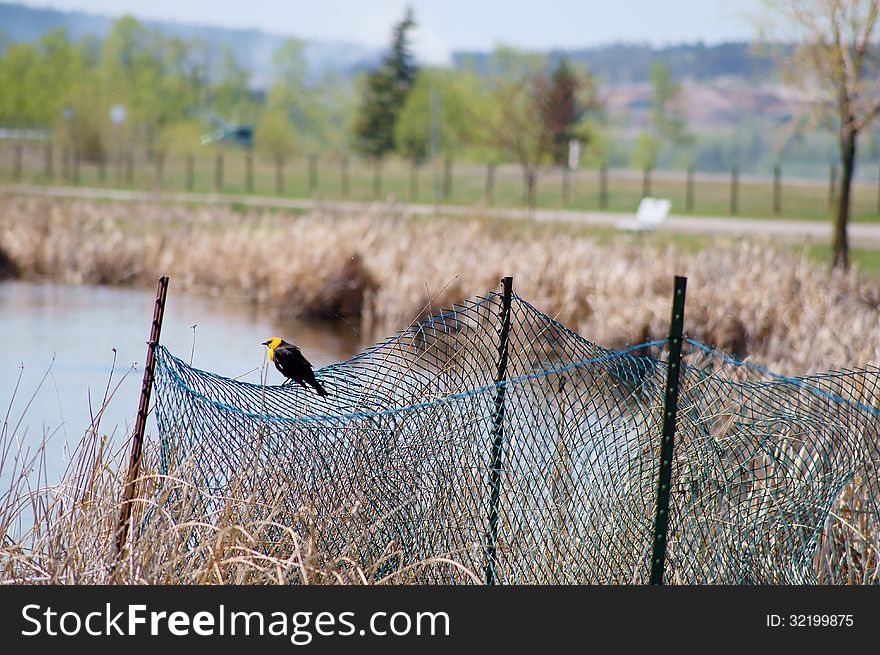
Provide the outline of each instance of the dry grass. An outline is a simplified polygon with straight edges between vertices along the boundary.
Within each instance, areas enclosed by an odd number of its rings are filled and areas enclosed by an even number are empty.
[[[690,276],[686,325],[689,335],[788,374],[880,362],[880,286],[857,271],[833,275],[804,256],[749,243],[718,243],[696,252],[620,238],[603,247],[591,235],[523,223],[410,218],[402,215],[370,214],[355,218],[316,214],[306,215],[215,207],[56,200],[0,195],[0,250],[21,277],[79,283],[152,285],[158,273],[170,274],[176,288],[276,304],[278,311],[292,315],[363,316],[364,333],[378,339],[410,322],[439,291],[433,306],[449,304],[496,287],[501,275],[514,275],[516,292],[581,334],[603,345],[621,346],[666,335],[673,273]]]
[[[0,259],[17,275],[79,283],[152,285],[159,272],[173,276],[175,287],[275,304],[284,313],[322,315],[362,315],[369,333],[378,337],[410,322],[432,298],[436,308],[494,288],[502,274],[514,274],[517,293],[575,330],[602,345],[621,346],[666,334],[673,273],[690,276],[686,325],[691,336],[754,359],[784,373],[880,363],[880,287],[857,273],[831,275],[802,256],[751,244],[717,244],[695,253],[621,238],[604,247],[589,235],[521,223],[415,219],[400,215],[367,215],[357,218],[234,210],[230,208],[51,200],[0,195]],[[0,582],[153,583],[334,583],[409,582],[421,577],[420,568],[437,566],[476,581],[475,575],[443,557],[418,562],[414,568],[394,568],[395,544],[370,562],[323,551],[320,530],[293,530],[284,516],[286,491],[279,485],[275,503],[255,500],[243,482],[256,472],[245,469],[219,500],[223,511],[217,523],[204,523],[205,492],[179,479],[161,478],[155,449],[145,455],[142,499],[134,511],[135,542],[117,568],[112,535],[118,515],[126,452],[111,452],[97,425],[83,438],[61,483],[49,486],[40,474],[42,451],[20,457],[7,421],[0,436],[0,464],[13,483],[0,497],[0,526],[7,538],[0,551]],[[877,580],[879,534],[862,510],[868,503],[857,480],[842,489],[816,549],[814,566],[822,582],[866,583]],[[564,466],[553,469],[553,494],[564,495]],[[554,440],[556,460],[565,460],[566,443]],[[314,526],[306,506],[296,523]],[[145,512],[155,517],[139,529]],[[163,520],[163,512],[173,513],[175,521]],[[551,539],[548,550],[561,547]]]
[[[393,542],[367,562],[354,555],[361,546],[353,536],[350,553],[330,555],[308,507],[299,508],[295,522],[312,528],[298,531],[280,516],[289,515],[287,488],[277,483],[274,504],[255,499],[246,481],[260,470],[257,465],[241,470],[219,498],[185,480],[160,475],[158,444],[151,443],[145,452],[132,518],[130,543],[119,557],[114,545],[130,444],[113,451],[107,438],[99,436],[97,424],[80,441],[59,483],[48,484],[43,474],[45,447],[24,454],[16,449],[20,442],[6,421],[0,434],[0,460],[8,486],[0,496],[0,530],[5,535],[0,550],[0,584],[404,584],[416,581],[434,569],[450,572],[458,579],[480,582],[478,577],[453,560],[439,556],[403,565]],[[207,522],[203,510],[208,503],[221,508],[213,522]]]

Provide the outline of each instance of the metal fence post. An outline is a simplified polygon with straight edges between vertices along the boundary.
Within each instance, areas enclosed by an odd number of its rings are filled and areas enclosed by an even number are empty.
[[[600,209],[607,209],[608,199],[607,167],[604,163],[600,166],[599,173],[599,196],[598,201]]]
[[[285,161],[282,156],[277,156],[275,160],[275,191],[276,195],[282,195],[284,191],[284,167]]]
[[[215,158],[214,185],[214,191],[218,193],[222,192],[223,182],[223,153],[218,153]]]
[[[21,143],[15,143],[13,148],[14,150],[13,177],[15,181],[20,181],[22,176],[23,164],[23,147]]]
[[[53,146],[50,140],[45,146],[44,157],[44,176],[47,181],[52,181],[54,176]]]
[[[562,179],[561,200],[561,204],[564,206],[568,205],[570,200],[570,168],[566,165],[562,165]]]
[[[487,205],[492,205],[494,192],[495,170],[496,165],[494,161],[487,164],[485,187],[485,197]]]
[[[314,153],[310,153],[308,156],[308,193],[310,197],[314,195],[318,188],[318,156]]]
[[[194,170],[195,166],[193,154],[187,154],[186,159],[185,186],[188,192],[192,192],[194,188]]]
[[[657,501],[656,506],[652,550],[650,584],[655,585],[662,585],[665,565],[674,440],[678,399],[686,285],[687,277],[676,276],[669,336],[669,353],[667,365],[667,380],[665,392],[663,427],[659,452],[660,456],[656,497]]]
[[[738,191],[739,173],[737,167],[732,167],[731,171],[730,194],[730,214],[733,215],[737,214],[738,208]]]
[[[829,208],[833,207],[836,194],[836,188],[837,168],[836,164],[831,164],[829,172],[829,183],[828,200]]]
[[[689,166],[687,170],[686,179],[686,190],[685,211],[688,213],[692,212],[694,208],[694,176],[695,170],[693,166]]]
[[[145,365],[141,394],[136,419],[130,460],[123,493],[119,519],[115,535],[115,543],[117,558],[121,558],[128,535],[133,500],[136,492],[136,483],[142,454],[143,440],[154,376],[155,360],[155,350],[159,340],[164,315],[169,277],[163,276],[159,278]]]
[[[382,183],[382,161],[380,157],[376,156],[372,159],[373,173],[372,191],[374,199],[378,199],[381,197]]]
[[[414,203],[418,195],[418,175],[419,163],[417,159],[413,158],[410,162],[409,175],[409,201]]]
[[[781,170],[780,166],[776,165],[773,170],[773,213],[778,216],[781,212]]]
[[[503,287],[500,336],[498,353],[499,357],[495,380],[496,392],[493,414],[491,461],[489,472],[490,499],[486,543],[486,557],[485,576],[487,585],[494,585],[496,578],[496,549],[503,456],[504,418],[509,336],[512,289],[512,277],[504,277],[502,281]]]

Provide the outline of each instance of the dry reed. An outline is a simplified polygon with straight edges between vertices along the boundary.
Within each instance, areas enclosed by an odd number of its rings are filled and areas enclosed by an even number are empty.
[[[76,283],[152,285],[159,272],[173,276],[175,288],[269,303],[289,315],[362,316],[366,336],[376,339],[409,323],[442,288],[433,306],[447,305],[496,287],[502,274],[514,275],[517,293],[594,342],[614,347],[666,335],[673,273],[690,276],[686,325],[689,335],[788,374],[880,363],[880,285],[855,271],[835,274],[794,252],[751,243],[718,243],[696,252],[621,237],[603,246],[591,235],[519,222],[412,218],[383,209],[354,218],[316,213],[302,216],[290,213],[175,204],[102,202],[22,197],[0,194],[0,251],[20,277]]]

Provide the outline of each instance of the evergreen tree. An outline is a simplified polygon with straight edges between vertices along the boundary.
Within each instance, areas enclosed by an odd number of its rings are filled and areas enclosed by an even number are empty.
[[[583,112],[578,99],[579,85],[579,80],[564,57],[551,76],[544,95],[541,112],[544,125],[549,134],[551,154],[555,164],[564,166],[567,160],[568,142],[575,137],[575,127]]]
[[[381,157],[395,148],[395,129],[398,117],[414,82],[417,70],[409,45],[409,32],[415,25],[411,9],[407,9],[404,19],[395,26],[391,50],[384,59],[380,68],[367,76],[363,98],[356,117],[354,126],[355,148],[364,154],[374,157]]]

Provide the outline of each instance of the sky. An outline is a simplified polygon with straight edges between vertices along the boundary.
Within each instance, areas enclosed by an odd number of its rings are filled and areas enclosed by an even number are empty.
[[[378,47],[389,42],[391,26],[403,16],[406,5],[412,6],[419,27],[415,40],[416,51],[425,60],[442,61],[454,50],[490,50],[497,42],[536,49],[588,47],[616,42],[645,42],[658,46],[676,43],[702,41],[706,44],[753,38],[756,32],[755,16],[760,14],[761,0],[286,0],[88,0],[19,0],[20,4],[111,15],[130,13],[140,18],[204,24],[236,28],[251,28],[308,39],[350,41]]]

